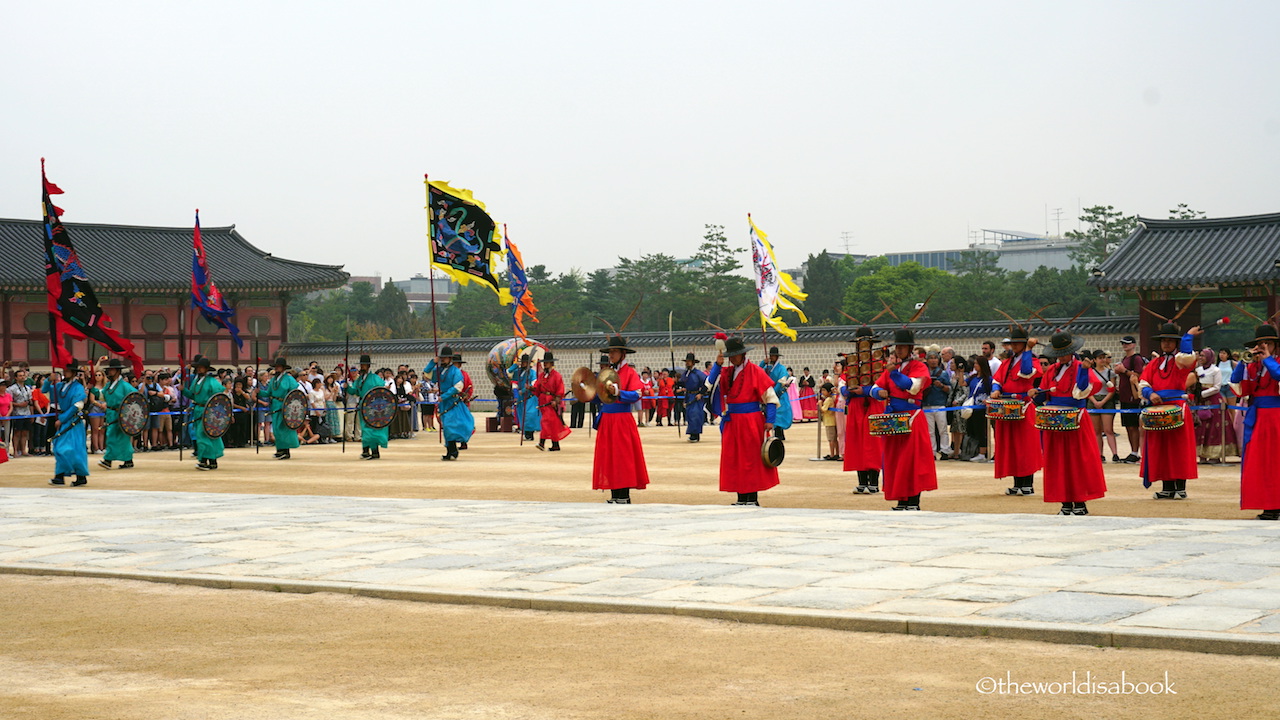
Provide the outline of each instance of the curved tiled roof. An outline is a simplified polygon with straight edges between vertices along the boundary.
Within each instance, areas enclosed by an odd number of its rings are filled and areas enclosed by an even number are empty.
[[[94,289],[100,293],[190,291],[192,259],[192,227],[162,227],[64,223],[75,249],[84,262]],[[339,266],[322,265],[275,257],[248,243],[232,226],[200,228],[214,280],[222,292],[302,292],[342,286],[350,276]],[[44,291],[44,221],[0,219],[0,278],[0,290]]]
[[[918,323],[912,326],[917,337],[931,341],[967,338],[997,338],[1005,336],[1010,328],[1006,320],[949,323]],[[670,336],[665,332],[646,332],[628,333],[625,338],[632,347],[667,347],[670,341],[677,347],[709,343],[712,335],[710,330],[677,331]],[[351,350],[354,355],[362,351],[377,355],[428,354],[433,352],[431,338],[419,339],[398,339],[352,342]],[[1135,332],[1140,324],[1137,316],[1079,318],[1070,326],[1073,332],[1085,335],[1123,334]],[[556,350],[592,350],[604,347],[607,336],[603,333],[541,336],[535,334],[535,339]],[[822,342],[852,340],[857,326],[804,326],[794,327],[798,334],[798,342]],[[343,354],[345,342],[325,342],[301,343],[290,342],[282,346],[281,353],[286,356],[328,355]],[[456,351],[471,353],[487,351],[508,337],[440,338],[439,345],[449,344]],[[878,338],[888,339],[900,324],[872,324]],[[1055,329],[1038,321],[1025,326],[1034,335],[1046,336]],[[768,344],[785,346],[792,341],[771,331],[768,335]],[[750,342],[761,337],[757,331],[744,335]],[[1069,318],[1051,319],[1051,323],[1066,323]]]
[[[1237,286],[1276,282],[1280,277],[1280,213],[1215,219],[1169,220],[1138,218],[1138,227],[1100,267],[1101,274],[1090,278],[1089,283],[1103,291],[1116,290],[1136,291],[1140,290],[1185,288],[1195,286]]]

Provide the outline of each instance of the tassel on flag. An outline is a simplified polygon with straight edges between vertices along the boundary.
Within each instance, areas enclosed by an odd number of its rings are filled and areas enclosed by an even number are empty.
[[[535,322],[541,322],[537,317],[537,308],[534,304],[532,293],[528,286],[528,282],[521,255],[516,245],[510,241],[506,226],[503,226],[504,238],[507,254],[507,268],[509,291],[515,306],[513,316],[514,334],[528,342],[527,333],[523,323],[525,316]]]
[[[198,210],[197,208],[193,236],[193,258],[191,292],[193,305],[209,323],[228,330],[239,349],[243,350],[244,343],[239,334],[239,329],[232,321],[234,312],[217,288],[210,275],[200,229]]]
[[[64,368],[73,358],[66,345],[67,338],[92,340],[106,349],[129,360],[137,377],[143,376],[143,362],[130,341],[108,326],[112,320],[102,309],[89,282],[87,272],[59,218],[64,211],[51,203],[51,195],[63,194],[62,190],[46,179],[43,157],[41,163],[47,304],[51,338],[51,363],[54,368]]]
[[[797,339],[797,331],[790,329],[778,313],[779,308],[790,310],[796,313],[801,323],[807,323],[807,318],[799,306],[792,299],[802,301],[807,298],[787,273],[778,270],[775,256],[767,240],[767,235],[760,231],[748,213],[752,248],[753,264],[760,313],[765,323],[793,341]]]

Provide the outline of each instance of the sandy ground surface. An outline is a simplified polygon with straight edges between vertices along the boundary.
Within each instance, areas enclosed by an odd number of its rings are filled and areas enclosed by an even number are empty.
[[[0,576],[0,718],[579,718],[1022,717],[1254,717],[1268,704],[1279,665],[1275,659],[1005,641],[866,634],[653,616],[569,614],[416,604],[326,594],[286,595],[70,578]],[[136,470],[95,471],[90,487],[142,490],[603,502],[590,488],[591,444],[580,430],[556,453],[541,453],[514,435],[478,434],[458,463],[442,463],[434,434],[392,443],[379,462],[360,462],[357,447],[303,447],[284,463],[248,450],[230,450],[215,473],[203,473],[173,453],[140,453]],[[1154,502],[1130,465],[1107,465],[1110,495],[1089,505],[1099,515],[1251,518],[1238,508],[1238,467],[1204,467],[1186,502]],[[717,491],[718,444],[712,431],[701,445],[689,445],[666,427],[642,429],[652,483],[637,502],[726,503],[731,497]],[[853,478],[834,463],[813,462],[816,428],[810,424],[794,430],[781,486],[762,495],[765,506],[885,509],[883,498],[852,495]],[[1007,498],[988,464],[940,463],[940,490],[924,497],[926,510],[1052,513],[1056,509],[1035,498]],[[984,676],[1030,682],[1070,682],[1073,673],[1103,682],[1163,682],[1167,673],[1178,695],[982,694],[976,686]],[[42,487],[52,471],[49,459],[21,458],[0,467],[0,486]]]
[[[326,594],[292,595],[67,578],[0,576],[0,718],[65,719],[346,718],[972,718],[976,717],[1163,718],[1258,717],[1271,703],[1277,660],[1146,650],[1081,647],[1029,642],[884,635],[655,616],[591,615],[417,604]],[[1165,683],[1166,675],[1177,695],[1049,694],[984,694],[977,689],[984,678],[1007,678],[1019,682],[1082,682],[1088,673],[1096,683]]]
[[[533,443],[520,444],[518,434],[477,433],[458,462],[443,463],[436,433],[419,433],[415,439],[392,442],[378,461],[360,461],[359,448],[349,443],[345,455],[338,445],[307,446],[294,450],[292,461],[273,461],[271,448],[228,450],[217,472],[198,472],[189,453],[181,464],[176,452],[138,453],[134,470],[98,470],[96,456],[91,456],[91,487],[148,490],[419,498],[488,499],[569,502],[603,502],[605,494],[590,490],[594,439],[575,429],[559,453],[539,452]],[[1189,500],[1157,501],[1142,487],[1137,465],[1106,463],[1108,497],[1088,503],[1091,513],[1101,515],[1252,519],[1258,512],[1239,510],[1239,465],[1199,466],[1200,479],[1188,481]],[[709,427],[702,443],[690,444],[671,427],[641,428],[651,483],[648,489],[633,494],[635,503],[726,504],[734,497],[718,491],[719,430]],[[841,463],[807,460],[818,456],[816,423],[794,426],[788,434],[788,456],[780,470],[781,485],[761,495],[764,506],[883,510],[890,505],[880,496],[853,495],[857,474],[841,472]],[[923,496],[922,509],[947,512],[1056,513],[1059,506],[1043,503],[1041,497],[1006,497],[1003,493],[1012,480],[992,478],[993,465],[951,461],[937,463],[940,489]],[[18,458],[0,467],[0,487],[43,487],[52,473],[52,458]]]

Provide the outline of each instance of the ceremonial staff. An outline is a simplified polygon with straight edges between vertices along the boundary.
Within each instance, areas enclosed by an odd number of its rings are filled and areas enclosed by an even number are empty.
[[[185,389],[186,378],[185,373],[185,351],[186,347],[185,330],[185,312],[180,302],[178,319],[179,331],[179,371],[178,384],[181,389]],[[177,442],[179,449],[179,459],[182,463],[187,430],[185,423],[179,422],[180,427]],[[179,420],[183,417],[181,405],[183,396],[179,390],[178,397],[177,416]]]
[[[251,418],[254,430],[255,455],[260,454],[260,431],[258,423],[259,412],[258,408],[259,402],[259,396],[262,383],[260,375],[260,356],[258,353],[258,341],[255,337],[254,343],[255,363],[255,380],[257,387],[255,388],[254,401],[252,409],[253,414]]]
[[[344,407],[344,411],[342,417],[342,427],[339,429],[342,434],[342,453],[345,453],[346,434],[345,427],[348,421],[350,412],[346,407],[346,391],[349,387],[350,383],[349,376],[349,357],[350,335],[349,330],[346,334],[343,369],[344,381],[344,399],[343,403]]]
[[[673,345],[673,311],[669,311],[669,347],[671,362],[671,376],[673,380],[671,406],[673,410],[673,414],[676,418],[677,434],[678,438],[683,436],[681,418],[682,413],[676,410],[675,396],[676,394],[674,378],[677,371],[675,361]]]

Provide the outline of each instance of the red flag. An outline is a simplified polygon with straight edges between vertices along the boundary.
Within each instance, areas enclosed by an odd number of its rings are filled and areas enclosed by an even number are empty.
[[[73,358],[65,343],[67,338],[92,340],[108,350],[131,360],[135,375],[141,377],[143,373],[143,362],[136,352],[132,343],[106,325],[112,320],[102,309],[88,280],[87,273],[59,217],[63,211],[51,203],[50,196],[64,192],[46,179],[43,157],[41,161],[43,214],[44,218],[47,302],[51,339],[51,363],[54,368],[64,368]]]

